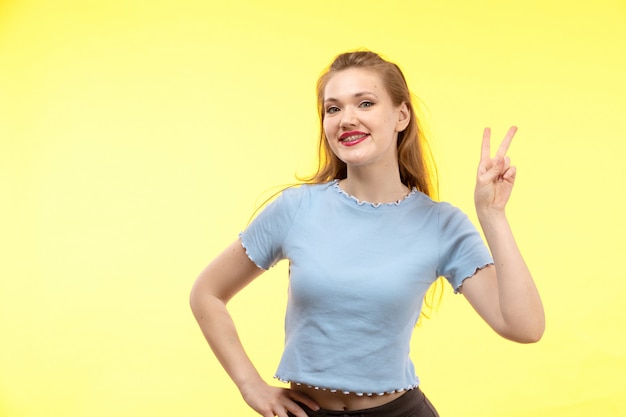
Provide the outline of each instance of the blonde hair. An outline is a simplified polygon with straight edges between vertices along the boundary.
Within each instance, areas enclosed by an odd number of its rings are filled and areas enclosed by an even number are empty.
[[[347,175],[347,165],[335,155],[330,148],[323,127],[325,113],[324,104],[324,94],[325,88],[330,78],[338,72],[352,68],[358,68],[373,71],[379,75],[394,105],[398,106],[405,103],[410,111],[410,120],[407,128],[398,134],[397,147],[400,176],[402,183],[410,189],[415,188],[435,199],[437,192],[436,187],[437,181],[436,168],[431,155],[419,120],[417,116],[411,94],[402,71],[396,64],[385,60],[375,53],[370,51],[357,51],[340,54],[336,57],[329,67],[320,77],[317,84],[317,102],[320,126],[320,131],[318,147],[318,169],[311,177],[301,179],[307,183],[320,184],[336,179],[345,179]]]

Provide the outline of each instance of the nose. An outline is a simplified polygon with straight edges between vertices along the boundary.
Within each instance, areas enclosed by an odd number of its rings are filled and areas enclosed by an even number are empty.
[[[354,110],[348,107],[347,107],[343,109],[340,125],[343,128],[350,128],[355,126],[359,123]]]

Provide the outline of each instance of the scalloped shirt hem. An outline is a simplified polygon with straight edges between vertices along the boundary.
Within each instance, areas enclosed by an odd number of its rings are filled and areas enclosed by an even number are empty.
[[[457,294],[462,294],[462,287],[466,280],[470,279],[476,275],[479,271],[489,266],[494,264],[493,262],[489,262],[479,267],[477,267],[473,273],[463,279],[458,287],[454,289],[454,293]]]
[[[315,390],[328,391],[333,393],[340,392],[347,395],[352,394],[359,396],[382,396],[402,392],[411,390],[416,388],[420,385],[418,384],[411,385],[405,388],[401,388],[389,391],[379,392],[362,392],[345,390],[337,389],[326,387],[321,387],[299,382],[286,380],[275,374],[274,378],[283,383],[292,383],[299,386],[306,386]]]

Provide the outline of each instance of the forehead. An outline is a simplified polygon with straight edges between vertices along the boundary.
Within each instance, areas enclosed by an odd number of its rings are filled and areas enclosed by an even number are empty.
[[[324,89],[324,100],[345,98],[364,93],[372,93],[378,96],[387,95],[381,77],[375,71],[358,68],[350,68],[338,72],[332,75],[329,79]]]

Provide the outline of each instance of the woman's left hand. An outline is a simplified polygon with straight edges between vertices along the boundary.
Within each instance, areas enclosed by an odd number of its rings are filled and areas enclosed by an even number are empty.
[[[516,168],[510,165],[510,158],[505,155],[518,128],[514,126],[510,128],[499,147],[494,157],[491,157],[490,140],[491,132],[489,127],[484,129],[480,162],[478,168],[474,197],[476,209],[479,214],[484,213],[503,213],[512,191],[516,174]]]

